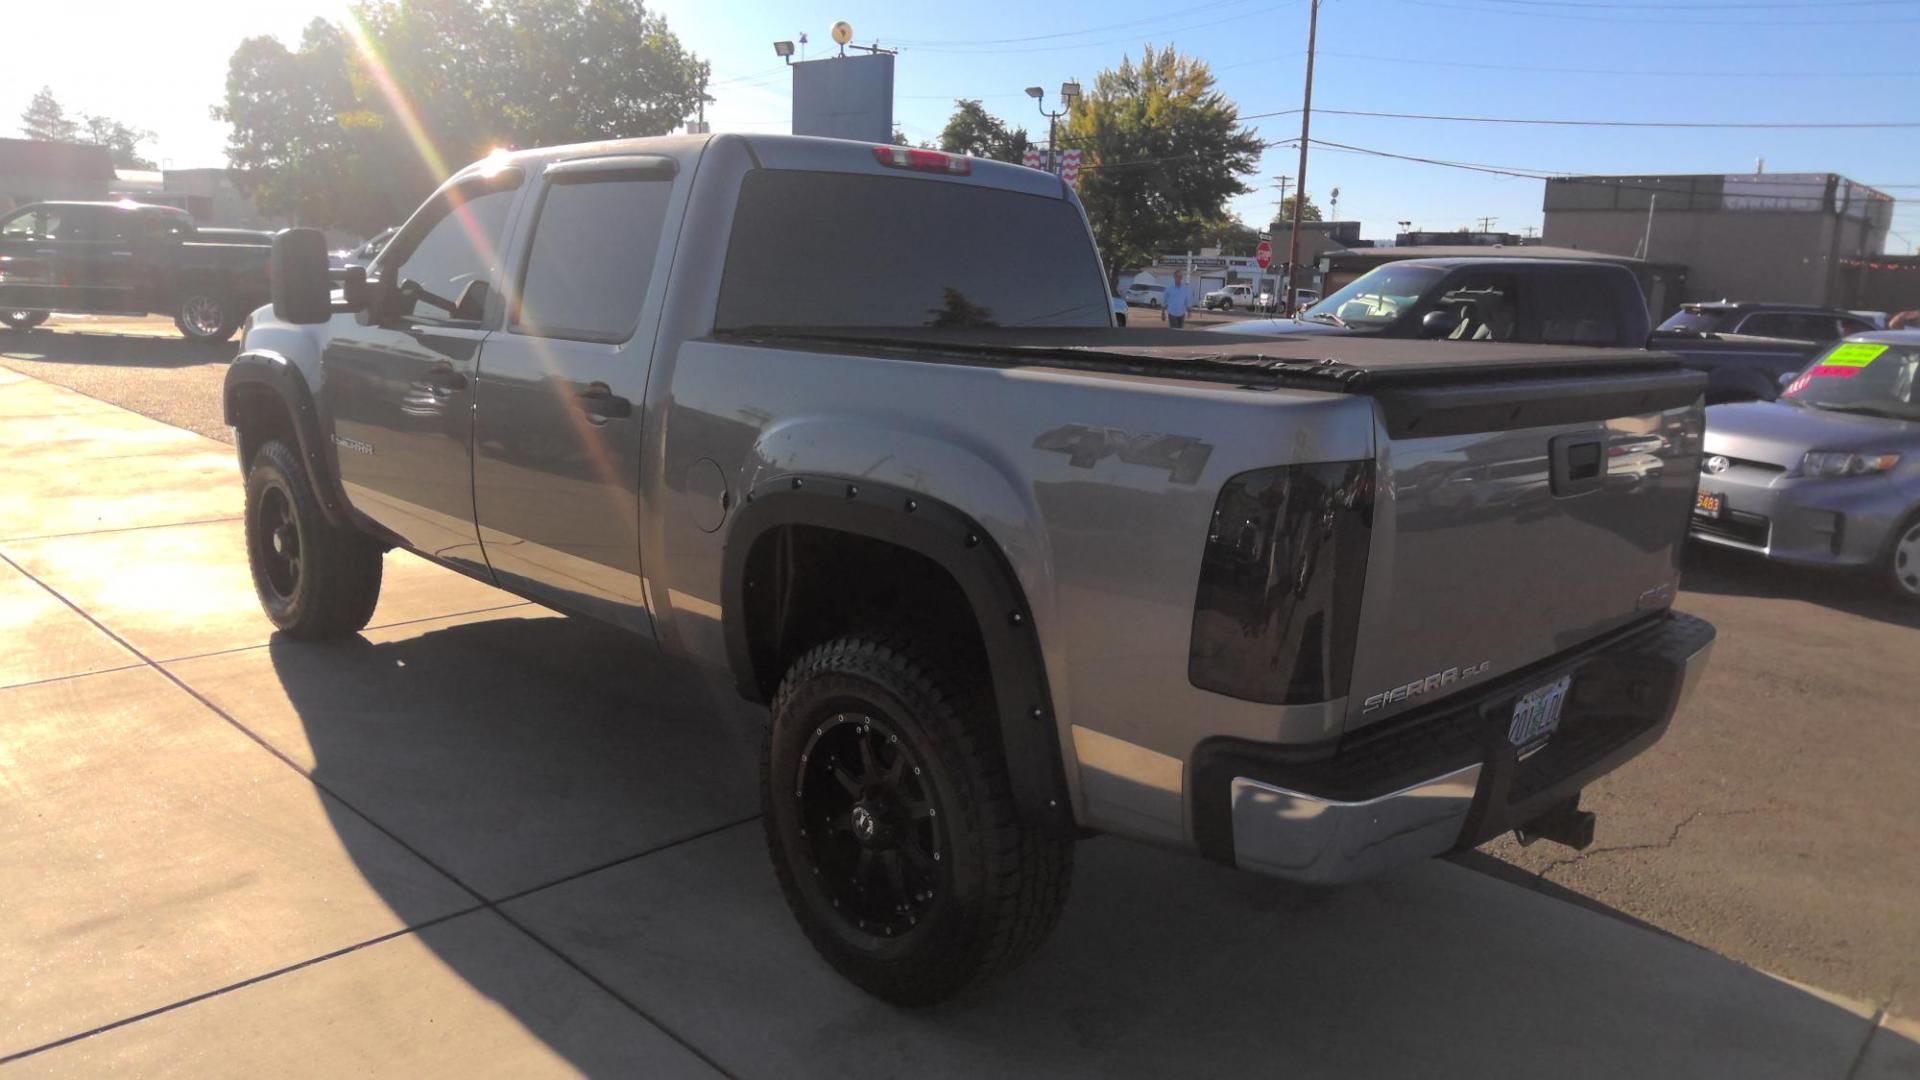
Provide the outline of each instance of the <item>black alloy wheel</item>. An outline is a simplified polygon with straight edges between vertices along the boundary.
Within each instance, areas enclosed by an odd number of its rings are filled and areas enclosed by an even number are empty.
[[[289,494],[283,486],[268,486],[262,491],[257,512],[248,522],[250,551],[254,551],[259,580],[281,603],[289,602],[296,596],[301,576],[301,538]]]
[[[816,727],[802,752],[795,793],[804,827],[800,830],[811,856],[813,881],[809,884],[847,924],[865,934],[892,937],[911,933],[939,899],[943,839],[936,793],[922,764],[887,721],[863,711],[836,712]]]
[[[763,829],[786,902],[813,946],[842,976],[881,999],[900,1005],[929,1005],[1017,965],[1039,947],[1057,920],[1071,880],[1074,840],[1023,820],[1015,806],[983,661],[973,646],[898,630],[851,634],[819,645],[792,662],[775,700],[762,762]]]

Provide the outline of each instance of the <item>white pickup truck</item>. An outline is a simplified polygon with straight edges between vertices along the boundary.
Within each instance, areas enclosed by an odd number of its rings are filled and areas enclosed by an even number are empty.
[[[1250,310],[1255,306],[1255,295],[1251,286],[1244,284],[1232,284],[1219,289],[1210,291],[1203,297],[1203,307],[1208,310],[1219,309],[1231,310],[1237,307]]]

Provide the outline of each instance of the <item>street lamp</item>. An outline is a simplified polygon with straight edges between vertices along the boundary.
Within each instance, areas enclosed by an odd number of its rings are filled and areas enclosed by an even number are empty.
[[[1059,93],[1062,105],[1061,110],[1050,112],[1044,107],[1045,90],[1040,86],[1027,87],[1025,93],[1036,101],[1036,106],[1042,115],[1049,118],[1048,169],[1059,176],[1060,166],[1056,149],[1057,119],[1068,113],[1081,95],[1081,88],[1077,81],[1062,82]]]
[[[773,45],[776,55],[782,58],[786,63],[791,64],[791,59],[795,51],[795,45],[792,40],[775,41]]]

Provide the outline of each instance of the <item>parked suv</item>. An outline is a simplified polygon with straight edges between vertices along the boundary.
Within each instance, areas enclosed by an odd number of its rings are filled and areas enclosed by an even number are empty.
[[[29,204],[0,219],[0,324],[30,330],[55,313],[170,314],[181,334],[191,340],[213,342],[231,339],[247,313],[267,298],[269,251],[264,234],[249,230],[200,230],[183,209],[133,203],[45,202]]]
[[[1876,328],[1868,319],[1850,312],[1804,305],[1737,302],[1723,300],[1716,302],[1687,303],[1658,326],[1656,332],[1663,335],[1704,337],[1731,334],[1831,344],[1851,334],[1866,332]]]
[[[1353,881],[1507,832],[1584,847],[1594,828],[1579,791],[1658,740],[1705,662],[1713,628],[1670,609],[1698,471],[1702,379],[1658,354],[1491,344],[1217,338],[1112,326],[1103,266],[1072,188],[1036,170],[922,149],[800,137],[716,135],[641,139],[516,152],[458,172],[332,296],[322,234],[292,229],[276,241],[273,308],[255,314],[223,391],[246,484],[246,553],[265,614],[290,640],[352,636],[375,610],[385,550],[397,547],[547,605],[632,630],[636,647],[691,659],[770,713],[762,760],[762,826],[786,902],[821,955],[859,986],[895,1003],[929,1003],[1021,960],[1046,937],[1066,898],[1078,837],[1101,831],[1186,849],[1226,864],[1311,884]]]

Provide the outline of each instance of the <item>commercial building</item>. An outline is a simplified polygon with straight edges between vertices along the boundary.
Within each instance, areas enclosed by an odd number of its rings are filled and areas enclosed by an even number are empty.
[[[31,202],[47,200],[97,200],[106,198],[116,176],[108,149],[98,146],[48,141],[0,138],[0,212]]]
[[[1886,194],[1832,173],[1588,176],[1548,179],[1545,190],[1543,240],[1548,245],[1684,265],[1688,271],[1682,300],[1723,299],[1849,306],[1864,274],[1861,265],[1882,254],[1895,201]]]
[[[234,228],[275,229],[291,223],[263,215],[251,200],[242,194],[234,182],[232,170],[216,167],[157,170],[118,170],[112,196],[187,210],[198,224]]]

